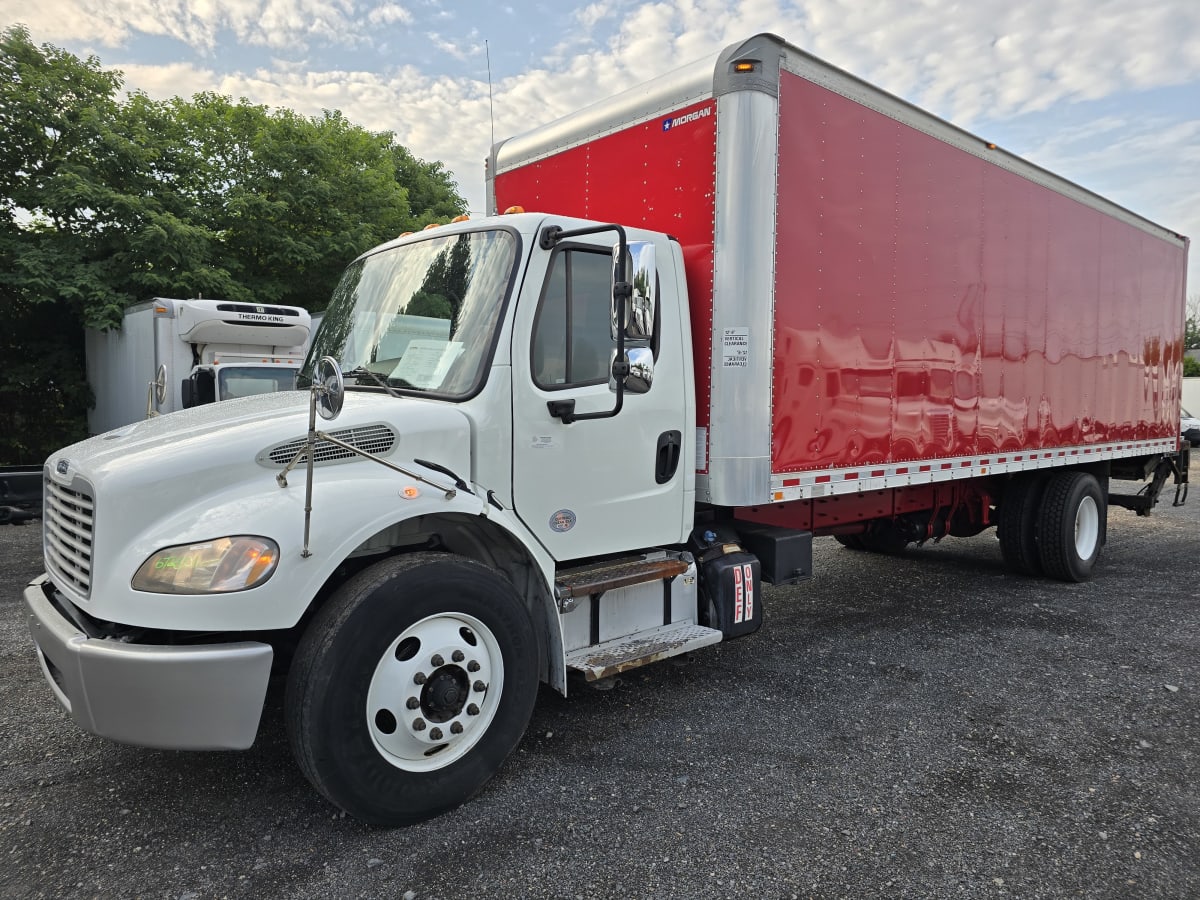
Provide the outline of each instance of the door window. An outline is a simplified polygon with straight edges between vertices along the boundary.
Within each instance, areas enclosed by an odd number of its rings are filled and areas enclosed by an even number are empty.
[[[532,345],[532,370],[535,383],[541,388],[551,390],[577,385],[601,383],[608,380],[613,343],[611,339],[609,317],[612,263],[610,254],[566,248],[555,254],[541,298],[535,324]]]

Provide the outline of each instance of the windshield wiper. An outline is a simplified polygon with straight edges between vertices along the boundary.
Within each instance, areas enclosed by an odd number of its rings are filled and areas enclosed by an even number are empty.
[[[343,377],[359,379],[365,375],[382,387],[392,396],[398,398],[403,397],[393,389],[388,382],[384,380],[376,373],[363,366],[360,366],[352,370],[343,373]]]

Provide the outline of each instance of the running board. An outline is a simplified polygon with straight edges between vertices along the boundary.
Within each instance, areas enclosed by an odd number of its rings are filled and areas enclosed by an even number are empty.
[[[560,602],[571,598],[584,597],[638,584],[673,578],[686,572],[690,565],[681,559],[672,557],[647,560],[639,556],[558,571],[555,578],[556,597]]]
[[[721,631],[688,623],[677,623],[575,650],[566,655],[566,667],[583,673],[587,681],[596,681],[650,663],[685,653],[720,642],[723,636]]]

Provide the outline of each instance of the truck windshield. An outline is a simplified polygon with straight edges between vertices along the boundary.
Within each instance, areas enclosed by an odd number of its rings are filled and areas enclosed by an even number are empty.
[[[290,390],[294,389],[297,369],[284,367],[256,367],[222,366],[217,369],[218,383],[218,396],[220,400],[234,399],[272,392]]]
[[[460,398],[473,394],[481,383],[496,341],[496,327],[512,281],[517,247],[517,236],[508,230],[489,230],[430,237],[421,241],[393,247],[355,261],[343,274],[301,372],[299,386],[310,385],[313,366],[323,356],[334,356],[342,368],[348,385],[382,390],[381,385]]]

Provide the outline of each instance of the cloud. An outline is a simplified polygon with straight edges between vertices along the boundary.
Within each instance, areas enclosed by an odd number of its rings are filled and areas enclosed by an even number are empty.
[[[373,25],[389,25],[399,23],[410,23],[414,20],[412,14],[405,8],[393,3],[385,3],[370,10],[367,15],[367,21]]]
[[[1009,122],[1109,97],[1130,97],[1174,85],[1200,84],[1200,4],[1192,0],[1055,0],[977,0],[969,4],[945,0],[615,0],[611,4],[583,3],[571,14],[572,28],[558,28],[559,7],[496,6],[496,15],[537,18],[528,30],[535,64],[494,84],[495,134],[501,138],[527,130],[763,31],[778,32],[802,48],[966,128],[990,132]],[[126,64],[106,53],[103,60],[126,72],[128,85],[158,96],[213,90],[310,114],[334,107],[370,129],[391,131],[419,157],[445,162],[476,213],[483,210],[483,161],[489,149],[488,87],[482,70],[438,76],[409,67],[373,71],[281,65],[246,71],[180,65],[153,67]],[[402,25],[448,12],[437,0],[365,2],[361,0],[45,0],[35,7],[26,0],[0,0],[0,10],[12,20],[28,21],[38,39],[77,40],[117,47],[132,33],[169,34],[210,49],[226,31],[245,44],[302,52],[310,44],[365,40],[367,26]],[[1095,119],[1062,134],[1053,120],[1035,122],[1050,138],[1035,140],[1025,131],[1017,151],[1172,227],[1200,235],[1200,196],[1192,188],[1200,136],[1188,115],[1151,122],[1110,114],[1107,104]],[[478,36],[441,26],[431,38],[440,51],[459,60],[483,57]]]

